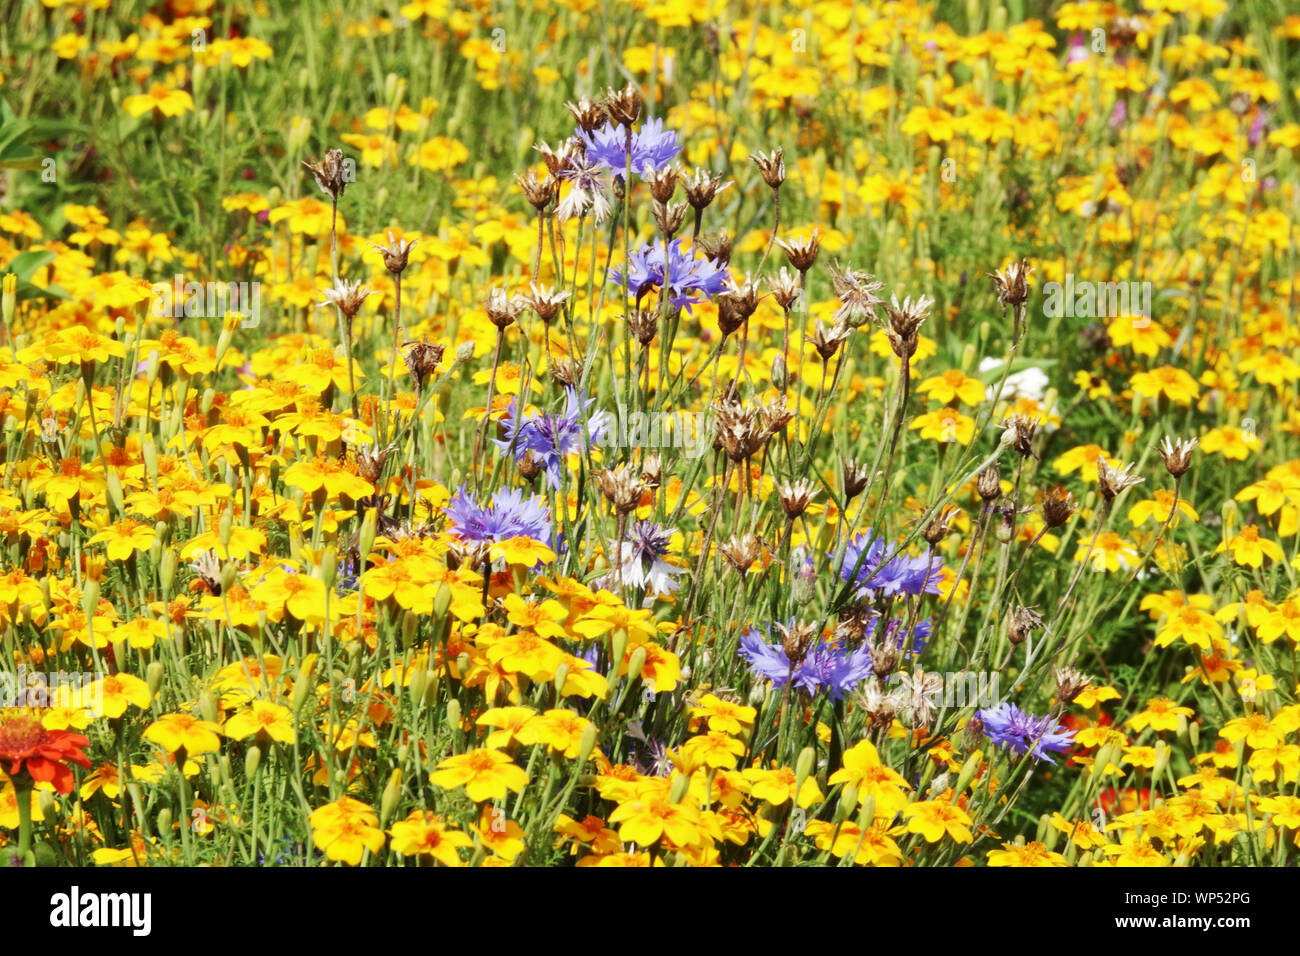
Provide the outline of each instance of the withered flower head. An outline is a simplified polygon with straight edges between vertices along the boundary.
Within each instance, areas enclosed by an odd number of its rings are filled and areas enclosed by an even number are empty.
[[[1053,668],[1053,674],[1056,684],[1058,702],[1067,705],[1071,703],[1091,684],[1092,678],[1071,667],[1063,667],[1061,668]]]
[[[539,142],[532,147],[540,154],[552,177],[558,176],[562,172],[570,168],[575,157],[579,152],[579,147],[575,137],[570,137],[562,142],[557,149],[553,149],[550,145],[544,142]]]
[[[639,504],[645,489],[638,474],[630,464],[624,463],[611,468],[600,470],[595,475],[597,485],[604,496],[619,514],[627,514],[634,510]]]
[[[820,249],[820,240],[818,230],[814,228],[810,237],[795,237],[786,240],[776,239],[776,244],[785,254],[791,266],[801,273],[807,273],[813,266],[818,256]]]
[[[1131,473],[1135,465],[1131,463],[1114,469],[1109,465],[1104,456],[1098,456],[1097,472],[1102,493],[1107,501],[1113,500],[1126,489],[1146,480]]]
[[[662,482],[662,460],[658,454],[650,454],[643,460],[640,478],[647,489],[653,491],[658,489]]]
[[[721,265],[729,265],[732,249],[732,238],[724,230],[715,235],[707,236],[702,235],[697,239],[696,243],[705,256]]]
[[[417,395],[421,394],[425,382],[436,372],[445,352],[445,347],[439,344],[421,341],[407,343],[403,357],[409,372],[415,382]]]
[[[779,189],[786,177],[786,172],[782,147],[777,147],[769,153],[759,152],[752,153],[749,158],[755,165],[766,184],[774,190]]]
[[[1021,306],[1027,301],[1029,293],[1026,279],[1035,269],[1027,264],[1027,260],[1022,259],[1011,262],[1004,270],[986,274],[994,281],[999,304],[1004,314],[1008,305],[1015,307]]]
[[[542,179],[538,178],[534,170],[530,168],[522,175],[516,174],[515,179],[525,198],[534,209],[540,212],[558,197],[559,183],[557,179],[550,175]]]
[[[341,149],[336,148],[327,150],[324,156],[319,162],[314,164],[304,160],[303,164],[312,174],[320,189],[333,200],[337,200],[343,193],[347,184],[345,159]]]
[[[656,311],[652,309],[644,309],[638,307],[628,314],[624,315],[624,320],[632,336],[644,347],[649,345],[654,339],[658,331],[658,316]]]
[[[875,281],[873,276],[860,270],[850,269],[841,270],[837,262],[832,262],[830,269],[833,290],[841,304],[834,316],[836,320],[852,327],[857,328],[877,318],[876,308],[884,303],[876,294],[883,288],[883,283]]]
[[[795,410],[788,406],[784,395],[779,395],[766,399],[758,408],[759,415],[762,425],[760,443],[782,431],[795,417]]]
[[[550,372],[553,379],[563,387],[575,387],[581,380],[583,369],[581,359],[565,356],[556,356],[551,363]]]
[[[492,541],[483,541],[463,539],[453,536],[448,540],[447,563],[449,569],[454,570],[462,566],[474,571],[489,563],[492,545]]]
[[[565,107],[572,114],[577,125],[584,131],[589,133],[603,125],[606,119],[606,114],[603,105],[585,98],[581,98],[576,102],[566,102]]]
[[[1001,496],[1001,472],[999,462],[995,460],[978,473],[976,483],[977,492],[984,501],[991,501]]]
[[[782,482],[777,484],[777,489],[782,509],[788,519],[794,520],[804,514],[812,500],[817,495],[818,491],[816,484],[808,478],[801,478],[791,482]]]
[[[1016,452],[1024,459],[1033,456],[1033,442],[1039,423],[1038,419],[1030,419],[1019,412],[1009,417],[1004,424],[1004,429],[1011,433],[1011,443]]]
[[[751,317],[764,295],[760,290],[758,284],[746,274],[742,281],[729,280],[726,289],[714,298],[719,307],[720,323],[728,335]],[[730,313],[729,322],[724,324],[721,314],[724,310]]]
[[[520,476],[531,483],[533,483],[542,470],[543,462],[532,449],[528,449],[517,463],[517,469]]]
[[[718,544],[718,551],[737,573],[744,574],[761,556],[761,542],[756,536],[749,534],[739,537],[733,534],[727,543]]]
[[[652,213],[656,224],[667,239],[672,239],[680,229],[684,221],[687,207],[684,202],[666,203],[656,200],[652,204]]]
[[[505,290],[498,288],[493,288],[484,296],[483,303],[489,319],[497,328],[503,330],[515,322],[529,304],[527,300],[520,296],[510,297]]]
[[[764,436],[764,428],[759,419],[759,413],[757,409],[744,405],[729,393],[724,393],[715,403],[715,447],[720,447],[731,461],[738,463],[746,460],[761,448]]]
[[[1058,484],[1047,492],[1042,507],[1042,514],[1044,521],[1048,528],[1060,528],[1068,522],[1077,508],[1073,495],[1062,486]]]
[[[1161,456],[1166,468],[1175,479],[1179,478],[1190,469],[1190,455],[1198,443],[1198,439],[1175,439],[1165,435],[1159,448]]]
[[[652,199],[660,204],[668,204],[676,190],[679,179],[682,177],[683,171],[680,167],[673,163],[668,163],[660,169],[652,172],[646,181],[650,187]],[[685,207],[683,204],[683,216]]]
[[[360,281],[338,279],[333,287],[325,291],[325,300],[319,305],[336,305],[344,315],[350,319],[355,316],[360,309],[366,298],[375,293],[367,287],[361,285]]]
[[[948,535],[951,529],[951,523],[959,509],[949,504],[940,510],[923,530],[923,537],[932,546],[936,545]]]
[[[384,466],[389,457],[397,450],[397,444],[390,444],[383,448],[372,446],[357,449],[355,456],[358,476],[371,483],[377,485]]]
[[[548,324],[553,321],[570,295],[568,291],[559,291],[552,289],[548,286],[530,283],[529,293],[521,297],[527,306],[533,310],[543,322]]]
[[[868,680],[855,696],[855,701],[868,716],[872,728],[878,730],[892,727],[897,713],[899,700],[898,695],[892,692],[886,694],[882,678],[892,672],[892,665],[882,674],[877,670],[879,676]]]
[[[382,245],[373,243],[369,244],[380,253],[385,265],[386,270],[395,276],[399,275],[407,268],[410,252],[419,240],[396,239],[390,229],[388,233],[388,244]]]
[[[795,622],[789,625],[775,623],[775,629],[780,635],[782,639],[782,646],[786,656],[792,665],[797,666],[805,659],[814,639],[818,635],[819,629],[815,623]]]
[[[1032,631],[1042,627],[1044,620],[1041,614],[1033,607],[1022,607],[1017,608],[1012,614],[1008,626],[1008,636],[1011,643],[1016,646],[1024,642]]]
[[[220,596],[222,592],[222,570],[220,562],[216,554],[212,551],[201,551],[190,564],[191,569],[204,583],[213,595]]]
[[[935,301],[927,295],[923,295],[914,301],[909,296],[900,303],[895,296],[891,296],[891,301],[885,308],[887,323],[885,330],[892,349],[898,358],[910,358],[915,352],[919,344],[919,329],[929,316],[929,311]]]
[[[801,284],[799,276],[791,273],[783,266],[777,275],[767,278],[768,286],[775,300],[784,310],[789,311],[798,300],[801,290]]]
[[[682,180],[688,204],[694,209],[700,211],[709,206],[719,194],[731,185],[731,181],[723,182],[721,175],[716,175],[701,167],[697,167],[691,176]]]
[[[640,92],[633,83],[629,82],[624,88],[618,91],[608,89],[603,101],[604,110],[609,119],[616,124],[629,128],[636,122],[640,115],[642,107],[642,98]]]
[[[851,459],[845,459],[842,464],[842,472],[845,500],[846,504],[862,493],[868,483],[870,476],[870,471],[867,466]]]
[[[853,330],[849,326],[838,323],[832,328],[826,328],[821,321],[817,319],[814,331],[809,340],[814,346],[820,357],[824,362],[833,357],[851,334]]]

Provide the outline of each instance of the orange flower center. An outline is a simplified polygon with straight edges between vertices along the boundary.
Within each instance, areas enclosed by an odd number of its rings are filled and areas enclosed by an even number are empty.
[[[30,713],[16,710],[0,716],[0,759],[11,760],[30,753],[48,741],[49,734],[39,719]]]

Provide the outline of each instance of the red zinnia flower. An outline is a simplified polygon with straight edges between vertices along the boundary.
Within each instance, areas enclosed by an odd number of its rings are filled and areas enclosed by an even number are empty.
[[[68,761],[89,769],[91,761],[80,748],[90,745],[87,737],[66,731],[52,731],[45,728],[37,714],[30,710],[12,708],[0,711],[0,763],[8,763],[8,775],[16,781],[18,776],[24,769],[33,781],[52,783],[60,794],[70,794],[74,784],[72,771],[63,761]]]

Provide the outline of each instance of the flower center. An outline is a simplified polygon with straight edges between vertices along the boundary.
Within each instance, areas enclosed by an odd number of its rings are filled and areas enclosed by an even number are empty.
[[[49,736],[47,731],[36,716],[17,710],[6,713],[0,712],[0,758],[11,759],[19,755],[25,755],[46,742]]]

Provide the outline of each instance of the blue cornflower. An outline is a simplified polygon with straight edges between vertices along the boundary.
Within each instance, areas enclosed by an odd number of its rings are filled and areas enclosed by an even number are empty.
[[[638,301],[651,290],[661,290],[665,279],[665,262],[667,262],[669,300],[671,304],[691,310],[691,306],[717,295],[725,289],[730,277],[727,267],[714,260],[695,256],[682,250],[679,238],[666,245],[662,240],[630,253],[626,274],[628,291]],[[624,281],[624,271],[617,267],[609,269],[608,282],[621,287]]]
[[[847,546],[840,572],[843,579],[861,585],[858,592],[859,597],[891,597],[903,594],[918,596],[924,593],[940,594],[939,583],[942,577],[942,562],[927,550],[925,554],[915,557],[895,552],[895,546],[876,536],[869,530],[855,534]]]
[[[990,709],[977,711],[975,716],[982,721],[984,734],[996,744],[1022,755],[1029,753],[1037,759],[1045,758],[1054,763],[1046,753],[1066,753],[1073,744],[1074,733],[1061,726],[1051,727],[1055,722],[1051,717],[1036,717],[1022,711],[1012,703],[1004,702]]]
[[[869,648],[865,643],[855,652],[820,641],[794,670],[793,683],[813,697],[825,690],[832,701],[840,700],[873,672]],[[782,688],[790,677],[790,660],[782,645],[769,643],[765,634],[752,627],[741,636],[739,652],[756,675],[771,681],[775,687]]]
[[[544,469],[549,487],[558,488],[561,483],[561,470],[568,455],[586,450],[586,439],[584,435],[583,414],[596,400],[582,398],[574,388],[566,389],[567,395],[565,410],[561,414],[541,413],[518,418],[516,400],[512,398],[505,420],[505,439],[492,439],[501,448],[508,451],[513,446],[516,460],[521,460],[530,450]],[[601,410],[588,415],[586,429],[591,441],[597,443],[608,428],[609,415]]]
[[[551,536],[551,520],[549,510],[541,497],[533,496],[525,500],[521,489],[500,489],[493,496],[489,505],[481,506],[475,500],[473,494],[462,484],[444,510],[450,523],[449,531],[466,540],[500,542],[516,537],[529,537],[549,544]]]
[[[644,123],[639,131],[633,132],[631,143],[631,170],[644,178],[648,172],[657,172],[672,161],[681,151],[682,145],[675,130],[664,130],[662,119],[651,119]],[[596,164],[608,168],[617,176],[622,176],[627,170],[627,128],[608,121],[602,128],[588,132],[579,128],[575,133],[585,145],[587,158]]]

